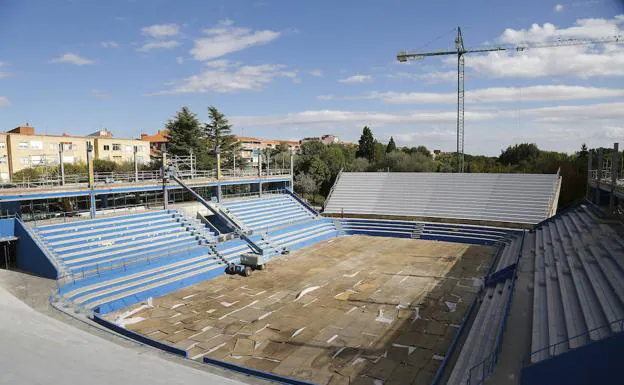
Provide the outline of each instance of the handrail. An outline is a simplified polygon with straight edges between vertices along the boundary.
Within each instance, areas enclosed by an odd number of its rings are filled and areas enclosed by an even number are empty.
[[[624,318],[623,318],[610,322],[586,331],[582,333],[577,335],[555,343],[545,347],[538,349],[527,354],[523,360],[523,368],[532,365],[530,360],[533,355],[540,353],[545,350],[553,348],[562,344],[569,344],[570,341],[576,339],[583,337],[586,337],[595,332],[601,329],[610,328],[608,329],[613,330],[612,326],[619,324],[619,331],[612,334],[612,335],[621,334],[624,330]],[[549,353],[548,356],[550,356],[544,360],[547,360],[553,356]],[[541,360],[537,362],[545,361]]]
[[[321,212],[324,212],[327,204],[328,203],[335,188],[343,172],[344,168],[341,168],[338,173],[334,182],[325,200],[321,209]]]
[[[517,269],[518,263],[521,257],[524,244],[525,236],[526,232],[523,232],[518,250],[518,254],[515,261],[514,271],[511,280],[511,285],[505,305],[503,317],[499,323],[493,351],[485,356],[481,361],[469,369],[469,375],[467,381],[467,385],[482,384],[493,371],[499,359],[502,348],[503,336],[513,297],[515,286],[515,276]],[[473,373],[477,368],[481,368],[481,377],[476,379],[477,382],[473,382]]]
[[[154,261],[157,261],[169,257],[174,254],[187,253],[191,250],[197,249],[201,245],[196,245],[178,249],[167,249],[166,253],[157,254],[153,256],[136,256],[132,258],[125,259],[116,264],[109,262],[102,262],[88,268],[84,267],[77,273],[69,272],[57,278],[57,291],[70,284],[74,284],[88,278],[97,277],[101,277],[104,273],[108,273],[114,271],[124,271],[131,267],[143,264],[150,264]]]

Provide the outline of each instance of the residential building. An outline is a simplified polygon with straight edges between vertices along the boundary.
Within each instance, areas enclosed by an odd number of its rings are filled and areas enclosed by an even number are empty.
[[[321,142],[327,145],[332,144],[337,144],[341,143],[345,144],[349,144],[349,142],[344,142],[340,140],[337,136],[329,134],[325,134],[320,137],[307,137],[302,139],[300,143],[311,142]]]
[[[163,147],[167,148],[168,141],[168,135],[169,131],[165,129],[163,130],[158,130],[156,134],[152,135],[142,133],[140,139],[143,141],[149,142],[150,152],[151,157],[160,157],[160,152]]]
[[[113,138],[110,131],[102,130],[88,136],[54,135],[36,134],[34,126],[24,125],[0,134],[0,181],[7,182],[11,180],[13,174],[26,168],[45,165],[52,166],[58,166],[62,152],[63,163],[86,163],[87,158],[86,151],[88,142],[94,146],[94,159],[106,159],[118,162],[134,162],[134,146],[137,146],[137,162],[142,163],[149,163],[149,146],[143,141],[136,139],[127,139]]]
[[[291,153],[297,153],[301,147],[299,141],[268,139],[261,139],[253,137],[236,137],[236,140],[241,143],[241,150],[238,156],[245,159],[251,166],[257,167],[258,161],[258,155],[263,151],[267,149],[273,149],[282,144],[286,145]]]

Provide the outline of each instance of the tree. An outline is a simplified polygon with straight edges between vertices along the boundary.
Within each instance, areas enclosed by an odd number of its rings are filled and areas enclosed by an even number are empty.
[[[314,195],[318,190],[318,186],[315,181],[312,177],[303,173],[300,173],[295,176],[294,184],[295,190],[299,193],[303,194],[305,196],[310,197]]]
[[[396,145],[392,136],[391,137],[386,147],[386,153],[390,153],[396,150],[397,149]]]
[[[229,166],[233,164],[233,160],[234,154],[239,154],[241,146],[232,133],[232,126],[222,113],[214,106],[208,106],[209,123],[204,124],[203,131],[208,149],[211,150],[219,149],[221,154],[221,161],[223,166]],[[243,158],[237,156],[237,166],[243,166]]]
[[[165,127],[168,131],[167,138],[169,142],[169,151],[175,155],[189,155],[191,148],[196,155],[205,150],[201,144],[201,140],[202,134],[199,121],[196,115],[190,111],[188,107],[184,106],[177,112],[175,117],[167,122]]]
[[[517,144],[513,146],[509,146],[506,150],[502,152],[499,158],[500,163],[504,165],[516,165],[523,161],[530,163],[536,160],[540,153],[540,151],[536,144],[532,143],[523,143],[521,144]]]
[[[362,133],[358,143],[359,143],[358,149],[356,153],[356,157],[360,157],[365,158],[371,161],[374,159],[375,151],[375,141],[372,132],[368,126],[365,126]]]

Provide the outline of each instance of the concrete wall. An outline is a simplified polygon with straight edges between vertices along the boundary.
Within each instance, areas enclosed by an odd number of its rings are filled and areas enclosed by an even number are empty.
[[[521,374],[521,385],[548,385],[555,384],[578,385],[590,385],[594,384],[609,385],[622,384],[623,380],[621,370],[624,351],[624,332],[612,337],[591,343],[584,346],[524,368]]]

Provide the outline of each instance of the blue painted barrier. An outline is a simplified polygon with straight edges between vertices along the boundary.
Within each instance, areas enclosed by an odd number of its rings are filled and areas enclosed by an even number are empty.
[[[95,313],[92,318],[95,322],[115,332],[124,336],[132,339],[139,342],[162,350],[185,358],[187,357],[186,351],[161,342],[156,341],[147,337],[143,335],[124,328],[106,320],[102,318]]]
[[[257,377],[284,384],[295,385],[317,385],[317,384],[310,382],[280,375],[255,369],[245,367],[231,363],[207,357],[203,357],[203,362],[209,364],[221,367],[244,374]]]

